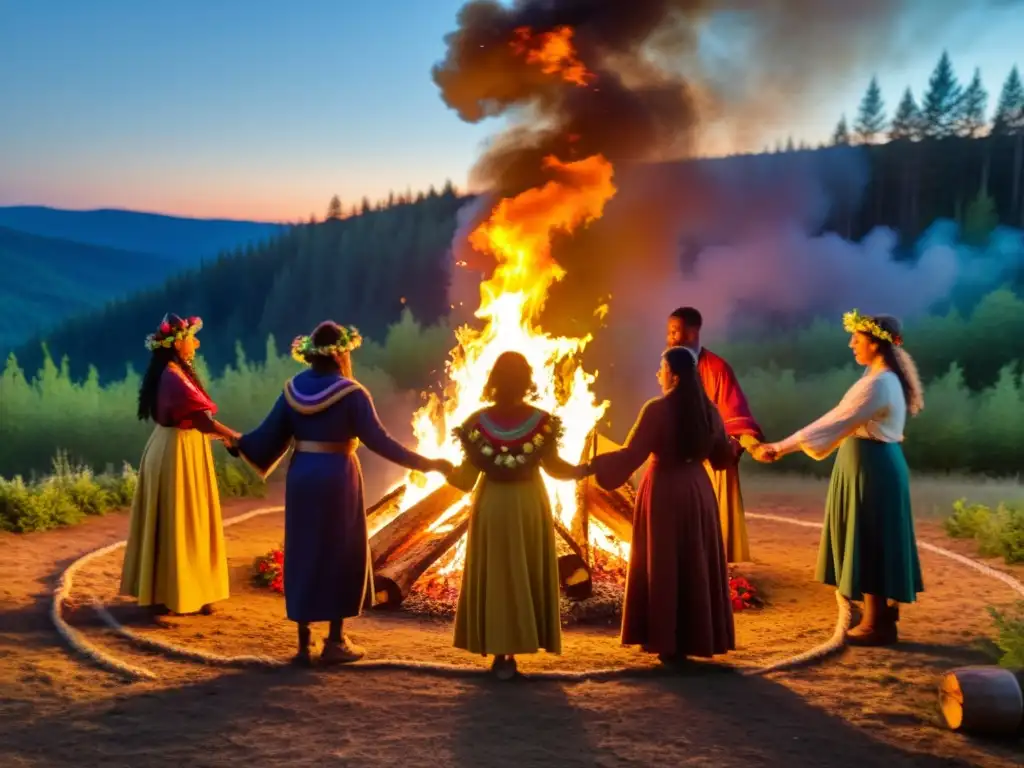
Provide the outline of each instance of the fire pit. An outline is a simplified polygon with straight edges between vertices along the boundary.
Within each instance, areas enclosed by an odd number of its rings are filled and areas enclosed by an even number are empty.
[[[468,494],[446,484],[431,491],[410,505],[402,507],[408,492],[408,480],[393,489],[367,511],[377,604],[382,607],[395,608],[403,604],[415,586],[445,581],[461,567],[464,538],[468,528],[470,510]],[[588,479],[576,483],[575,504],[570,527],[561,522],[567,515],[554,518],[560,545],[559,574],[564,596],[572,600],[585,600],[593,594],[592,571],[597,561],[607,573],[623,569],[631,536],[633,499],[629,486],[614,492],[605,491]],[[592,433],[588,439],[584,456],[617,448],[614,443]]]

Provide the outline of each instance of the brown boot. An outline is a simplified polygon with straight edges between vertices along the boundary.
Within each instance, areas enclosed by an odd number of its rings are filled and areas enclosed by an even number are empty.
[[[862,646],[881,646],[892,645],[898,641],[898,633],[896,623],[898,613],[885,603],[885,599],[875,595],[864,594],[864,614],[861,622],[847,633],[846,638],[848,644]]]

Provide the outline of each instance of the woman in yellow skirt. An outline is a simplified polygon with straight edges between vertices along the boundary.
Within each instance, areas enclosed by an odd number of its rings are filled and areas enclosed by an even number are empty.
[[[137,598],[139,605],[151,607],[156,613],[212,613],[212,604],[229,597],[228,572],[218,489],[209,438],[227,440],[238,438],[238,434],[215,420],[216,407],[196,375],[192,363],[200,342],[194,337],[203,325],[199,317],[184,319],[172,314],[166,316],[156,332],[145,339],[152,356],[139,392],[138,419],[153,421],[156,425],[142,455],[132,507],[128,542],[122,570],[121,594]]]
[[[498,358],[490,374],[483,396],[493,405],[474,414],[455,431],[467,458],[449,477],[450,484],[473,493],[464,572],[455,621],[454,647],[494,657],[493,670],[501,680],[512,679],[516,673],[515,656],[544,650],[558,655],[561,651],[561,637],[556,539],[551,507],[541,473],[541,467],[558,480],[573,480],[587,476],[590,467],[570,465],[558,456],[558,444],[562,428],[558,418],[525,402],[535,393],[530,364],[521,354],[508,352]]]

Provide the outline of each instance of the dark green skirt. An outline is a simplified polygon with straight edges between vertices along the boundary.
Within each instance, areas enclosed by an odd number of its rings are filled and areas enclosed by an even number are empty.
[[[888,598],[904,603],[914,602],[923,585],[911,508],[908,467],[900,445],[852,437],[844,440],[838,451],[830,481],[816,572],[816,580],[836,587],[843,596],[853,600],[860,600],[865,593]]]

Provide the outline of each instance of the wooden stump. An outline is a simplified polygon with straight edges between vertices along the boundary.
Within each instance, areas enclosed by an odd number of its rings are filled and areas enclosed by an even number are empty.
[[[942,678],[939,688],[939,703],[945,722],[950,729],[967,733],[997,736],[1008,736],[1020,733],[1024,724],[1024,696],[1018,676],[1012,671],[998,667],[975,666],[954,669]]]

